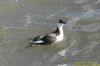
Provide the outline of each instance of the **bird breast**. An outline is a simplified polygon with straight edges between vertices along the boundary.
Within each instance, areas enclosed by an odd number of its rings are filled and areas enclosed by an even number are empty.
[[[63,40],[63,35],[59,35],[55,38],[58,39],[56,41],[58,42]]]

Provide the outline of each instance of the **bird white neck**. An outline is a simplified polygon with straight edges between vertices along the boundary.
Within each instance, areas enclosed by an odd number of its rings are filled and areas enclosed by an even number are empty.
[[[56,26],[58,26],[60,33],[61,36],[63,36],[63,28],[64,24],[59,24]]]
[[[64,24],[62,24],[58,23],[57,26],[59,31],[59,35],[56,37],[58,42],[63,40],[64,34],[63,32],[63,28]]]

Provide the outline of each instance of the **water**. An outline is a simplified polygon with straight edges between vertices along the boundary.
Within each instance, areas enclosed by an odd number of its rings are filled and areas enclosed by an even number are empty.
[[[73,66],[71,65],[75,62],[82,61],[88,61],[92,62],[93,61],[99,63],[100,63],[100,19],[100,1],[98,0],[54,0],[0,0],[0,66]],[[65,37],[64,41],[57,44],[46,46],[37,46],[35,45],[31,48],[27,48],[26,50],[25,46],[27,46],[29,41],[28,40],[27,38],[30,37],[34,37],[40,34],[41,34],[52,31],[56,28],[56,24],[58,19],[60,19],[61,18],[68,22],[67,23],[64,28]]]

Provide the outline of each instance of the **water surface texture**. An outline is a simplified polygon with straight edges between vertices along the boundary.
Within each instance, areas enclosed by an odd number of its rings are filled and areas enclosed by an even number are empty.
[[[70,65],[77,61],[87,61],[100,63],[100,0],[0,0],[0,66],[72,66]],[[65,36],[64,41],[57,44],[50,45],[46,46],[39,46],[35,45],[31,48],[25,48],[29,43],[28,37],[30,37],[32,38],[40,34],[41,34],[55,30],[57,21],[58,20],[61,18],[68,23],[64,26],[64,32]]]

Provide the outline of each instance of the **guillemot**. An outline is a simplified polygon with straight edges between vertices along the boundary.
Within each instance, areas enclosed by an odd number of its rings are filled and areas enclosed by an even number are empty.
[[[34,45],[32,44],[43,45],[48,45],[54,43],[56,43],[62,41],[64,37],[63,28],[64,24],[66,24],[66,22],[60,19],[61,20],[58,20],[57,26],[56,30],[50,33],[43,34],[36,37],[32,39],[30,39],[30,43],[29,46],[26,47],[32,47]]]

